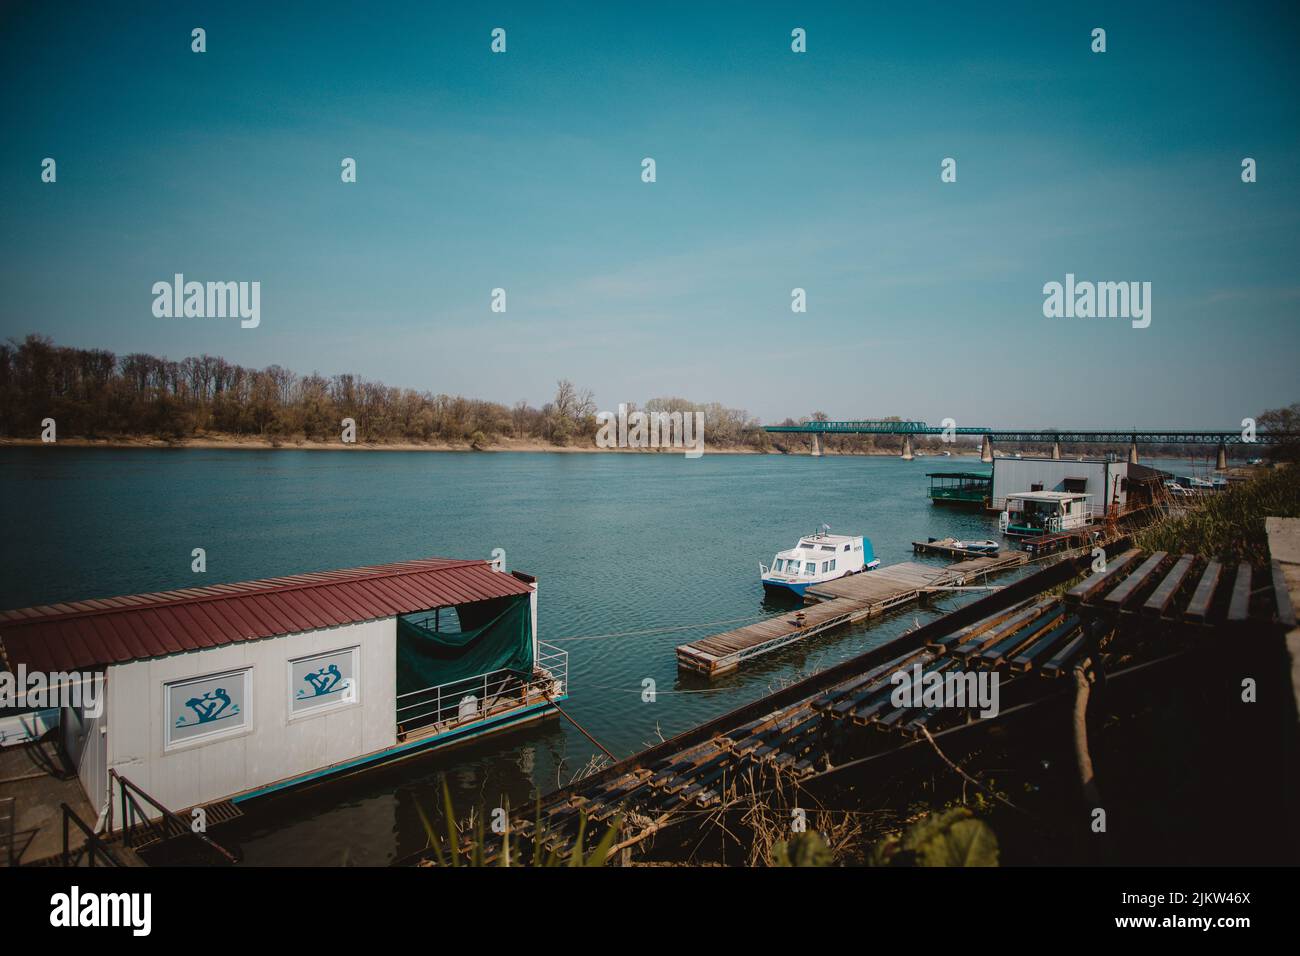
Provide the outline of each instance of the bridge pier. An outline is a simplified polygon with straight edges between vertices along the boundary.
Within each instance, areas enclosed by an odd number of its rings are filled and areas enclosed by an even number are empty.
[[[814,432],[813,435],[813,449],[811,453],[813,457],[822,457],[823,453],[821,438],[821,434]]]
[[[991,463],[993,460],[992,440],[990,435],[985,434],[983,438],[981,450],[981,461],[985,463]]]
[[[1228,466],[1227,462],[1226,445],[1221,441],[1218,447],[1215,469],[1217,471],[1226,471]]]
[[[1134,437],[1131,442],[1128,460],[1129,464],[1137,464],[1139,460],[1136,437]]]
[[[907,461],[914,460],[912,440],[910,435],[903,435],[901,456],[902,460]]]
[[[1060,441],[1053,443],[1051,455],[1052,460],[1061,460]]]

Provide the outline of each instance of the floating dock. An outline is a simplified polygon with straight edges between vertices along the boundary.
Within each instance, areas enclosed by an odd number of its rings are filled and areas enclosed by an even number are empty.
[[[576,846],[589,853],[617,815],[623,821],[610,859],[672,829],[703,828],[726,809],[740,816],[761,794],[774,806],[830,805],[845,811],[878,809],[864,800],[863,780],[930,777],[940,765],[926,741],[968,752],[988,733],[1007,734],[1022,721],[1065,728],[1075,695],[1074,669],[1082,663],[1106,676],[1111,695],[1125,687],[1128,701],[1147,700],[1150,685],[1179,686],[1198,647],[1208,652],[1194,673],[1237,673],[1241,661],[1257,661],[1296,620],[1286,581],[1299,562],[1232,566],[1187,555],[1138,552],[1121,540],[1106,572],[1094,573],[1060,596],[1059,587],[1089,570],[1091,555],[1068,557],[850,660],[836,664],[542,797],[536,809],[524,808],[512,816],[515,855],[534,843],[565,858]],[[919,666],[924,675],[998,673],[999,714],[982,719],[978,703],[895,705],[893,674]],[[435,851],[427,848],[400,862],[432,866]],[[1273,665],[1247,667],[1250,674],[1283,668],[1280,658]],[[499,849],[487,847],[486,863],[498,859]],[[1289,669],[1270,679],[1290,682]]]
[[[975,579],[1024,564],[1029,555],[1018,551],[1006,551],[961,561],[943,568],[912,562],[905,562],[851,575],[807,588],[806,598],[817,603],[737,629],[676,647],[679,668],[714,678],[738,669],[741,663],[818,634],[867,619],[918,599],[924,593],[958,587]]]

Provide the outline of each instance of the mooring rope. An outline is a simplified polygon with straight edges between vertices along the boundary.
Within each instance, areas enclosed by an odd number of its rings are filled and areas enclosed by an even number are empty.
[[[772,614],[749,615],[745,617],[692,624],[668,626],[663,627],[593,635],[576,635],[547,638],[547,642],[574,641],[585,641],[619,637],[665,633],[708,627],[712,627],[724,624],[763,620],[772,617],[780,616],[789,611]]]
[[[603,745],[579,723],[561,707],[548,692],[546,698],[556,710],[606,755],[616,762],[620,759]]]

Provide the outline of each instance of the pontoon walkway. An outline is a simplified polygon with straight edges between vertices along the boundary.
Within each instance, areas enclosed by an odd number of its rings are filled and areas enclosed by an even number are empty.
[[[865,620],[920,598],[921,594],[963,585],[979,577],[1024,564],[1029,556],[1020,551],[1002,551],[997,554],[964,561],[942,568],[908,561],[808,587],[805,599],[819,603],[733,630],[676,647],[679,668],[715,677],[734,671],[745,661],[831,629]]]

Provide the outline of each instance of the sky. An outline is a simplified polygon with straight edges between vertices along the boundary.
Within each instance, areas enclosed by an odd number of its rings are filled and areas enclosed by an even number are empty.
[[[1294,4],[1106,3],[887,3],[313,4],[3,4],[0,22],[0,339],[42,333],[59,344],[170,356],[213,354],[250,366],[360,375],[404,387],[540,406],[563,377],[593,391],[600,409],[667,395],[743,408],[768,423],[825,411],[832,419],[890,417],[995,427],[1237,428],[1242,418],[1300,399],[1300,188],[1294,167],[1300,133],[1300,13]],[[261,324],[252,330],[231,319],[155,317],[152,286],[178,273],[193,281],[260,281]],[[1151,282],[1151,322],[1043,316],[1044,285],[1070,273],[1081,280]],[[1258,182],[1241,182],[1242,158],[1256,159]],[[791,289],[806,289],[807,313],[791,312]],[[341,182],[342,158],[357,160],[357,182]],[[191,52],[192,28],[206,29],[207,52]],[[41,182],[43,158],[57,160],[57,182]],[[806,29],[807,53],[791,51],[793,28]],[[490,51],[494,27],[506,29],[506,53]],[[1091,52],[1093,28],[1106,29],[1106,53]],[[941,182],[941,161],[956,159],[957,181]],[[506,313],[491,311],[492,289],[506,289]],[[655,159],[657,181],[642,182],[642,158]]]

